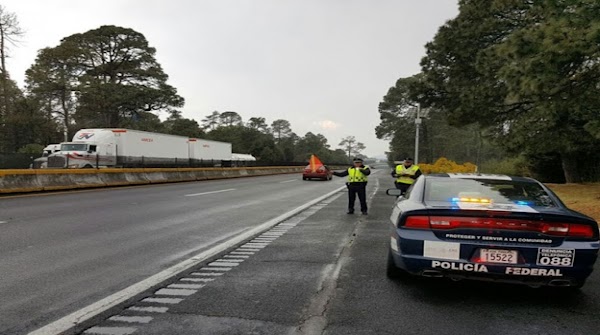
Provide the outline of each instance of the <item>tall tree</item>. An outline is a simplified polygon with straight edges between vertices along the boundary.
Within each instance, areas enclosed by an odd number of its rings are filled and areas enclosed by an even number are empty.
[[[79,78],[83,73],[75,69],[76,62],[72,58],[73,50],[69,50],[67,46],[60,46],[53,48],[46,48],[39,51],[35,62],[26,72],[26,87],[29,95],[37,99],[46,113],[49,119],[55,118],[61,123],[67,138],[70,138],[70,134],[74,131],[74,127],[72,118],[76,111],[77,103],[77,95],[79,87]]]
[[[3,122],[3,118],[9,113],[10,106],[10,100],[16,98],[9,95],[13,92],[10,88],[10,76],[6,65],[6,61],[11,46],[15,46],[18,41],[24,34],[24,32],[20,26],[18,19],[15,13],[9,12],[4,6],[0,4],[0,86],[2,96],[0,112],[0,126]]]
[[[246,125],[250,128],[258,130],[264,133],[268,133],[269,131],[269,127],[264,117],[251,117]]]
[[[241,125],[243,124],[242,119],[242,118],[237,112],[231,111],[228,111],[221,113],[219,117],[220,119],[220,125],[228,127]]]
[[[163,124],[164,124],[166,132],[170,134],[190,137],[195,138],[202,137],[204,133],[196,121],[192,119],[183,118],[180,111],[174,110],[170,112],[172,113]]]
[[[542,0],[536,1],[501,0],[484,1],[463,1],[459,3],[459,16],[441,27],[433,41],[427,45],[427,55],[422,62],[425,78],[420,101],[426,105],[433,106],[446,113],[449,121],[454,125],[477,123],[491,130],[487,133],[506,149],[516,153],[524,153],[530,157],[559,155],[567,182],[600,179],[600,173],[589,171],[591,166],[600,165],[600,156],[594,148],[600,145],[595,133],[596,125],[600,115],[600,99],[596,93],[600,74],[598,62],[600,50],[596,39],[600,34],[596,18],[600,15],[600,5],[594,0],[566,1]]]
[[[77,111],[75,117],[80,127],[119,127],[145,112],[157,112],[169,110],[170,108],[183,106],[184,100],[177,93],[175,88],[167,84],[168,78],[155,58],[155,49],[149,46],[145,36],[132,29],[114,26],[103,26],[99,28],[64,38],[54,54],[61,57],[59,64],[53,64],[59,66],[64,62],[77,78]],[[34,86],[44,86],[42,78],[32,76],[30,84]],[[35,67],[43,64],[34,64],[31,72],[35,72]],[[57,79],[49,77],[47,81],[53,81]]]
[[[205,130],[212,130],[216,129],[219,125],[220,119],[220,112],[214,110],[211,114],[202,119],[202,128]]]
[[[339,144],[340,147],[344,148],[345,152],[347,153],[349,158],[353,156],[353,155],[357,155],[361,153],[360,152],[366,148],[364,144],[356,140],[355,136],[348,136],[344,138],[343,138]]]
[[[291,125],[289,121],[281,119],[277,119],[272,122],[271,127],[273,133],[278,143],[279,142],[280,142],[282,138],[288,137],[292,132],[291,127]]]

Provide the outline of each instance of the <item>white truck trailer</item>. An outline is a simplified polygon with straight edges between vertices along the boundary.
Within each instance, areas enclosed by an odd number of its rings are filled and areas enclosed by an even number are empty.
[[[74,134],[73,141],[61,143],[61,151],[48,157],[48,168],[81,168],[104,167],[157,167],[194,166],[196,161],[216,161],[220,162],[227,157],[231,157],[231,143],[208,141],[208,147],[197,148],[199,143],[204,143],[205,140],[191,139],[187,137],[125,129],[83,129]]]

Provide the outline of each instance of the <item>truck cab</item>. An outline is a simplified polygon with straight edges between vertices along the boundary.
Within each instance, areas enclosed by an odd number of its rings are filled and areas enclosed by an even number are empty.
[[[44,148],[42,152],[42,156],[34,160],[32,166],[30,166],[34,169],[44,169],[48,167],[47,165],[48,159],[49,156],[55,153],[60,152],[61,148],[61,144],[50,144]]]
[[[75,134],[72,142],[64,142],[60,144],[60,152],[51,154],[48,158],[48,167],[55,168],[97,168],[114,166],[116,163],[116,152],[114,140],[111,138],[112,132],[102,132],[91,130],[81,130]]]

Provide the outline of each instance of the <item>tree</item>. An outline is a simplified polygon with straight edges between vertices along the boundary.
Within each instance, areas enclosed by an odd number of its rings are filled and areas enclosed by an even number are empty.
[[[74,68],[75,64],[71,58],[72,50],[68,50],[67,46],[61,46],[54,48],[46,48],[39,51],[35,63],[26,72],[26,87],[29,95],[38,100],[49,119],[56,118],[60,120],[66,133],[68,139],[73,125],[72,116],[75,114],[77,105],[77,96],[80,73]]]
[[[232,111],[227,111],[222,113],[221,113],[219,117],[220,119],[220,125],[228,127],[241,125],[243,124],[241,116],[236,112]]]
[[[87,127],[120,127],[144,113],[165,111],[171,108],[183,106],[184,100],[177,93],[175,88],[167,84],[168,78],[155,58],[155,49],[149,46],[145,36],[132,29],[113,26],[101,26],[100,28],[63,38],[56,50],[46,51],[51,57],[38,57],[30,72],[29,85],[33,87],[47,87],[53,84],[64,87],[63,79],[71,81],[71,75],[76,79],[76,88],[77,108],[75,118],[79,125]],[[66,71],[65,78],[52,76],[46,78],[34,75],[36,71],[42,73],[53,73],[53,67]]]
[[[282,138],[288,137],[292,133],[291,126],[290,122],[286,120],[280,119],[279,119],[272,122],[271,127],[273,133],[277,142],[280,142]]]
[[[250,128],[258,130],[264,133],[268,133],[269,131],[269,127],[264,117],[251,117],[246,125]]]
[[[366,148],[363,143],[357,141],[355,137],[356,136],[350,136],[343,138],[339,144],[339,146],[343,147],[349,158],[353,156],[351,155],[356,155],[360,154],[360,152]]]
[[[219,124],[220,118],[220,113],[217,111],[213,111],[210,115],[206,116],[202,121],[202,128],[205,130],[213,130],[217,128]]]
[[[169,134],[185,136],[192,138],[197,138],[202,137],[204,133],[197,122],[192,119],[183,118],[180,111],[174,110],[170,112],[172,113],[167,120],[163,123],[165,127],[165,131]]]
[[[536,156],[548,157],[558,153],[567,182],[600,179],[600,174],[591,170],[600,163],[600,156],[595,149],[600,143],[595,135],[600,114],[600,99],[597,94],[597,79],[600,75],[600,46],[596,43],[600,30],[596,23],[600,10],[600,4],[591,0],[583,0],[576,2],[543,0],[539,1],[496,0],[492,1],[460,1],[459,16],[440,28],[433,41],[427,45],[427,55],[422,62],[424,78],[419,101],[426,106],[433,106],[446,114],[450,123],[457,126],[476,123],[484,128],[489,137],[514,154],[523,153],[534,160]]]
[[[0,81],[2,97],[2,109],[0,112],[0,125],[1,123],[1,117],[8,112],[9,108],[10,91],[8,87],[10,76],[6,64],[6,60],[11,45],[14,46],[24,34],[24,32],[20,26],[16,14],[8,11],[3,5],[0,5]]]

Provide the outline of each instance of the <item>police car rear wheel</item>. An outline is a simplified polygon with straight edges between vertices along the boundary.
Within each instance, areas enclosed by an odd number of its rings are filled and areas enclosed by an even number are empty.
[[[400,268],[399,268],[395,265],[391,249],[390,249],[388,253],[387,266],[386,275],[387,273],[388,278],[395,279],[405,277],[408,275],[408,272]]]

